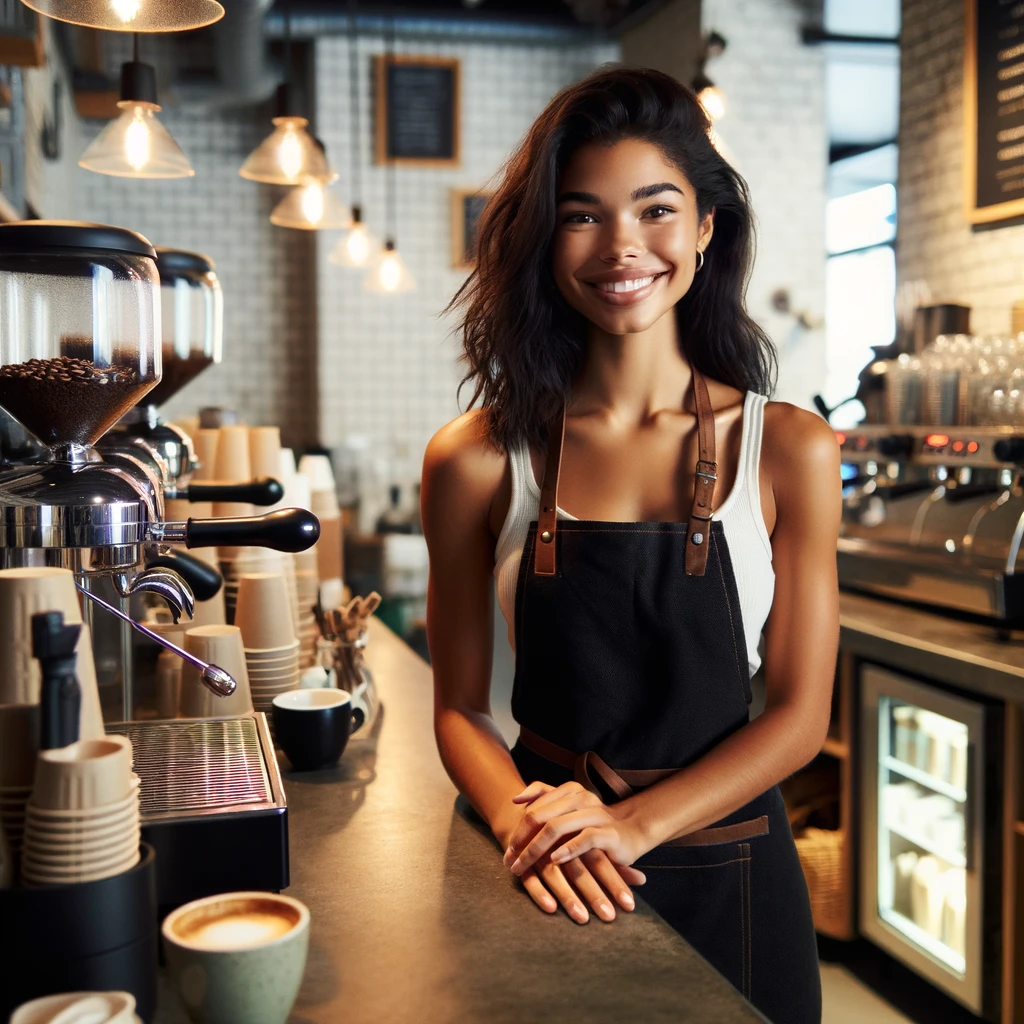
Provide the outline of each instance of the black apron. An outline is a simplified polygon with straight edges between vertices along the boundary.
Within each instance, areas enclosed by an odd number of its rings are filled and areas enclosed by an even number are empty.
[[[749,672],[738,594],[722,524],[710,518],[715,472],[714,418],[704,379],[693,372],[700,452],[690,523],[573,521],[556,520],[558,475],[564,432],[564,409],[551,431],[538,520],[531,524],[520,565],[515,602],[516,667],[511,711],[522,730],[511,754],[525,782],[540,780],[555,786],[575,779],[610,803],[693,762],[748,722]],[[821,1024],[821,998],[816,943],[806,887],[780,791],[775,787],[711,827],[655,848],[635,863],[649,878],[638,893],[774,1024]]]

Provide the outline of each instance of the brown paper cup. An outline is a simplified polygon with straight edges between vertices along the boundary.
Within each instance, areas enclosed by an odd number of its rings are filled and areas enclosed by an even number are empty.
[[[112,805],[130,795],[132,778],[132,743],[121,735],[111,735],[98,739],[83,740],[62,748],[40,751],[37,758],[35,779],[31,803],[42,810],[92,810]]]
[[[240,631],[237,626],[211,625],[188,629],[185,639],[185,650],[208,663],[215,664],[234,677],[237,684],[235,692],[230,697],[217,697],[201,683],[199,670],[187,663],[183,664],[180,712],[184,718],[222,717],[249,714],[252,708],[246,664]]]
[[[281,446],[280,437],[280,429],[277,425],[249,428],[249,448],[252,478],[271,477],[279,479]]]
[[[242,425],[221,426],[216,458],[216,479],[227,481],[247,481],[253,478],[249,452],[249,428]]]
[[[241,575],[235,612],[235,623],[240,629],[244,647],[252,649],[280,648],[293,644],[296,638],[293,617],[286,612],[290,605],[287,587],[283,576],[270,573]]]
[[[220,436],[220,430],[216,428],[201,428],[192,435],[197,458],[200,463],[200,468],[193,473],[192,479],[198,482],[216,479],[217,473],[216,462]]]

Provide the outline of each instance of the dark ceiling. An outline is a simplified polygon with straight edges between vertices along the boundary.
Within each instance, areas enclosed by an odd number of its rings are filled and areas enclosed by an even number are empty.
[[[619,28],[662,4],[666,0],[480,0],[476,3],[459,0],[358,0],[357,9],[359,14],[371,16],[486,20],[533,24],[576,26],[583,24],[597,24],[609,29]],[[286,11],[305,14],[344,14],[350,9],[347,0],[276,0],[274,13]]]

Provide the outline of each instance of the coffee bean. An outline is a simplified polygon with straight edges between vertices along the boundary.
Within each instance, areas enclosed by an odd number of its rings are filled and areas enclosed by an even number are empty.
[[[135,367],[123,365],[99,367],[85,358],[61,356],[51,359],[33,358],[20,363],[0,367],[0,405],[43,441],[50,444],[60,442],[93,443],[143,396],[150,386],[150,381],[140,381]],[[92,346],[88,339],[78,339],[82,351],[92,351]]]

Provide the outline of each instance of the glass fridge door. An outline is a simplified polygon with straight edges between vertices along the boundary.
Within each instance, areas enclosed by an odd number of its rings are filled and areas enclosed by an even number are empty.
[[[981,899],[982,773],[972,769],[982,754],[984,706],[867,664],[862,670],[862,722],[866,773],[863,781],[861,928],[873,940],[979,1014],[981,1010]]]

